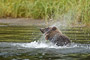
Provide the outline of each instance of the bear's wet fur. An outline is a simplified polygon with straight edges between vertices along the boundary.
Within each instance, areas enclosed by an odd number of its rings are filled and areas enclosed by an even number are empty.
[[[62,33],[57,27],[48,27],[46,28],[41,28],[40,30],[44,35],[45,33],[45,39],[50,41],[58,46],[62,46],[70,44],[71,42],[69,38],[63,34]]]

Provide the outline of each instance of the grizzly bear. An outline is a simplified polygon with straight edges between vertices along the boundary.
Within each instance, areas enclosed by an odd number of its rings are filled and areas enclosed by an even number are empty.
[[[62,33],[57,27],[48,27],[46,28],[41,28],[40,30],[44,35],[45,33],[45,39],[50,41],[58,46],[63,46],[71,43],[70,39],[66,36],[63,34]]]

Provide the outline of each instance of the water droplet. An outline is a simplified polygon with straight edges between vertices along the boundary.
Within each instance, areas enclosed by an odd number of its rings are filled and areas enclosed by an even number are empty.
[[[43,58],[43,56],[39,56],[39,58]]]
[[[30,60],[28,59],[22,59],[25,60]]]
[[[42,53],[42,55],[45,55],[45,53]]]
[[[88,35],[89,37],[89,32]]]

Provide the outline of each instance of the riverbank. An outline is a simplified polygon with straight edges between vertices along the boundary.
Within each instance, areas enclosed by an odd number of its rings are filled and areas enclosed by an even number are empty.
[[[50,26],[54,25],[52,26],[60,25],[64,26],[67,27],[65,26],[72,27],[90,27],[90,24],[87,25],[87,24],[73,23],[68,23],[67,24],[68,20],[66,22],[64,21],[57,20],[59,21],[52,20],[46,21],[41,19],[37,19],[23,18],[4,18],[0,19],[0,26],[34,26],[32,25],[37,26]]]
[[[45,25],[45,20],[41,20],[37,19],[38,20],[26,18],[22,18],[10,19],[6,18],[8,19],[0,19],[0,26],[30,26],[35,25],[40,26],[41,25]]]

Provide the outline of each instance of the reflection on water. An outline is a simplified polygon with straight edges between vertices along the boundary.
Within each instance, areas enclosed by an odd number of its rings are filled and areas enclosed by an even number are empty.
[[[59,59],[65,60],[63,59],[67,60],[71,60],[75,59],[75,60],[79,59],[84,60],[89,60],[90,58],[90,34],[89,36],[90,32],[90,29],[88,28],[81,28],[83,27],[79,28],[78,27],[76,28],[63,28],[61,29],[63,33],[69,37],[74,43],[73,43],[69,46],[62,46],[64,47],[53,45],[53,44],[49,42],[44,39],[44,36],[40,36],[42,35],[39,30],[41,28],[39,27],[33,26],[23,27],[19,27],[11,26],[9,27],[0,27],[0,42],[1,40],[0,45],[0,59],[3,60],[41,60],[39,59],[44,60],[42,59],[46,60]]]

